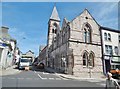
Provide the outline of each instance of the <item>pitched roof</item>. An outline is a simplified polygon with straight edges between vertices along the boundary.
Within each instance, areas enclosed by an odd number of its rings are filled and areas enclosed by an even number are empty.
[[[99,27],[103,30],[106,30],[114,32],[120,33],[120,30],[110,28],[101,26]]]
[[[60,21],[60,19],[57,11],[56,6],[54,6],[50,19]]]

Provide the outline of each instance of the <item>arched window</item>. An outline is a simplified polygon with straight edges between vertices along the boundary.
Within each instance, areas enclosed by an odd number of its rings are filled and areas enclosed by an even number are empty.
[[[108,33],[108,40],[111,41],[111,35],[112,34]]]
[[[118,47],[116,46],[115,45],[114,50],[116,55],[118,55],[119,51]]]
[[[57,31],[57,23],[54,23],[53,26],[52,33],[55,33],[56,35]]]
[[[104,39],[107,40],[107,33],[105,31],[104,35]]]
[[[85,28],[84,31],[84,42],[87,43],[87,32]]]
[[[92,42],[91,38],[92,40],[91,33],[91,27],[87,22],[84,26],[84,42],[87,43],[91,43]]]
[[[94,67],[94,53],[92,51],[89,55],[88,66]]]
[[[88,56],[87,52],[86,51],[83,55],[83,66],[87,66]]]

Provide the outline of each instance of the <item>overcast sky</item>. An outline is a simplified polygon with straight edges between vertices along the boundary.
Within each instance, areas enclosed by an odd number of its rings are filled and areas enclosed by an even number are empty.
[[[53,2],[45,2],[47,3],[41,2],[5,2],[3,3],[2,4],[2,17],[2,26],[6,26],[9,27],[9,31],[10,35],[18,41],[18,45],[23,53],[27,52],[28,50],[32,50],[37,56],[38,54],[40,45],[46,45],[47,39],[48,25],[48,21],[52,12],[54,4]],[[58,3],[57,1],[56,5],[59,15],[62,24],[62,22],[64,17],[65,17],[70,21],[80,14],[86,8],[88,9],[91,14],[100,25],[111,28],[116,29],[118,29],[118,3],[108,2],[104,3],[106,2],[97,3],[99,2],[80,2],[74,3],[64,2]]]

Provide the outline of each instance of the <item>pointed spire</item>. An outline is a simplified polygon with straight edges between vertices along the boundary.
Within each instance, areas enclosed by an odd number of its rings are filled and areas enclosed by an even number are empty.
[[[55,5],[57,4],[55,4],[50,18],[51,19],[55,20],[60,21],[60,19]]]

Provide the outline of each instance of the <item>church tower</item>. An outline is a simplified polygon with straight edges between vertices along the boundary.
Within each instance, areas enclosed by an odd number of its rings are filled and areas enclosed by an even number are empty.
[[[52,44],[53,40],[56,40],[56,35],[58,30],[60,30],[60,20],[57,9],[56,10],[56,6],[54,6],[51,16],[48,23],[48,40],[47,41],[48,47]]]

